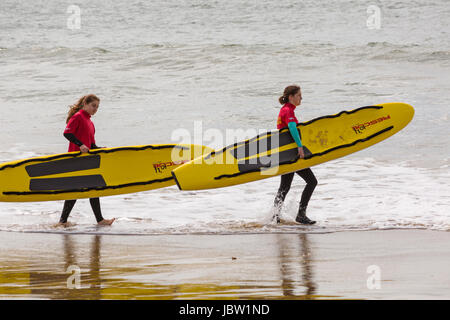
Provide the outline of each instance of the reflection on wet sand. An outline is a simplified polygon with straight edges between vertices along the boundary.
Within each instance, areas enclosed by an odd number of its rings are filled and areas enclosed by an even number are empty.
[[[295,235],[297,241],[292,243],[293,238],[291,234],[288,238],[287,236],[282,234],[278,234],[277,237],[279,248],[280,267],[281,277],[281,285],[284,297],[288,299],[315,299],[316,288],[316,284],[314,283],[313,262],[313,257],[310,245],[308,241],[308,234],[301,234]],[[292,254],[297,250],[298,254]],[[300,272],[300,280],[298,280]]]
[[[298,234],[301,242],[301,257],[303,258],[302,262],[303,272],[303,281],[307,289],[305,296],[309,298],[313,298],[317,288],[314,279],[312,260],[313,260],[312,252],[310,249],[308,242],[308,234]]]
[[[394,230],[390,231],[333,233],[329,234],[306,234],[196,235],[128,236],[71,234],[48,234],[0,232],[0,299],[223,299],[383,299],[410,298],[415,299],[448,298],[449,264],[449,233],[417,230]],[[367,285],[367,266],[376,265],[382,269],[381,290],[372,290]]]
[[[56,254],[64,259],[59,263],[55,263],[51,270],[33,271],[29,271],[30,279],[30,292],[33,298],[38,297],[49,299],[101,299],[100,258],[101,236],[93,236],[88,257],[89,257],[89,262],[86,269],[84,261],[85,257],[81,257],[77,255],[76,244],[74,244],[74,235],[62,235],[62,246],[61,251]],[[75,280],[78,275],[80,284],[77,288]]]
[[[260,285],[252,280],[239,279],[238,284],[233,279],[233,269],[227,276],[233,284],[229,284],[223,280],[211,278],[207,281],[202,278],[201,271],[198,271],[198,283],[183,280],[182,273],[180,281],[170,281],[170,274],[178,274],[176,269],[189,275],[194,264],[184,257],[179,262],[176,256],[166,257],[168,263],[154,263],[150,260],[146,260],[146,252],[141,251],[137,254],[130,245],[118,249],[120,255],[114,256],[114,252],[109,249],[106,253],[102,253],[103,242],[107,243],[109,238],[103,239],[102,235],[90,236],[65,234],[52,236],[53,243],[48,247],[36,248],[38,252],[29,256],[16,255],[14,263],[9,260],[0,258],[0,297],[42,299],[227,299],[278,298],[277,289],[273,282],[280,279],[266,279],[265,284]],[[76,270],[78,270],[79,286],[75,287]],[[155,246],[149,246],[149,251],[155,251]],[[150,279],[158,279],[155,283]],[[263,294],[269,290],[271,294]],[[163,251],[156,254],[164,255]],[[267,281],[272,284],[267,286]]]

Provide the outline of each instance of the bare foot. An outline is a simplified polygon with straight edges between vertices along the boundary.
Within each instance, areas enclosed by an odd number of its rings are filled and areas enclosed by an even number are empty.
[[[58,228],[58,227],[62,227],[66,228],[74,225],[68,222],[63,223],[61,222],[56,223],[58,224],[53,225],[53,227]]]
[[[67,223],[63,223],[59,222],[55,224],[52,226],[55,228],[61,227],[65,227],[63,228],[67,227]]]
[[[103,219],[102,221],[98,222],[98,225],[111,225],[115,220],[115,218],[111,218],[113,219]]]

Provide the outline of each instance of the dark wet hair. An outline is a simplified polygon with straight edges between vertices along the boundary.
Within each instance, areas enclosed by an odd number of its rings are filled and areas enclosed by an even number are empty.
[[[282,104],[282,105],[288,102],[289,102],[289,97],[290,95],[294,95],[298,93],[300,89],[300,87],[296,85],[291,85],[287,87],[286,87],[283,94],[279,99],[280,104]]]

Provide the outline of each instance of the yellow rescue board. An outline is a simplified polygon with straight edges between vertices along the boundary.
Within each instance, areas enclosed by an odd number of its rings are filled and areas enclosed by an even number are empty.
[[[301,138],[305,155],[305,159],[299,159],[297,146],[292,137],[288,128],[261,134],[251,139],[240,142],[195,159],[173,170],[172,174],[181,190],[195,190],[225,187],[263,179],[296,171],[342,157],[366,148],[388,138],[402,129],[412,120],[414,113],[413,107],[404,103],[386,103],[378,105],[368,106],[348,111],[343,111],[337,114],[320,117],[297,125]]]
[[[170,186],[175,184],[171,170],[197,157],[210,153],[213,149],[201,145],[181,144],[161,144],[98,149],[92,150],[87,153],[74,152],[31,158],[0,164],[0,201],[13,202],[48,201],[99,197],[137,192]]]

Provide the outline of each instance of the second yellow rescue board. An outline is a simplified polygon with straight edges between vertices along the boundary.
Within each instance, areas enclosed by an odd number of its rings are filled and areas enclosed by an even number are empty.
[[[305,159],[299,159],[297,146],[287,128],[262,134],[255,137],[226,147],[193,160],[173,170],[172,174],[181,190],[196,190],[225,187],[250,182],[300,170],[348,155],[373,145],[391,136],[401,130],[412,120],[414,113],[413,107],[404,103],[387,103],[363,107],[348,111],[343,111],[337,114],[320,117],[297,125],[301,138],[305,155]]]

